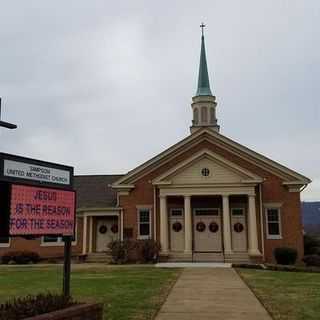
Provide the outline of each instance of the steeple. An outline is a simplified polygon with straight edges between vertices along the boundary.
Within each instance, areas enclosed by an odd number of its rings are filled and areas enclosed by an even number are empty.
[[[192,125],[190,128],[191,134],[201,128],[205,127],[213,130],[219,132],[220,127],[217,123],[216,114],[216,108],[217,104],[215,100],[216,98],[211,92],[208,72],[206,55],[205,44],[203,29],[206,26],[202,23],[200,26],[202,30],[201,41],[200,64],[199,68],[198,83],[196,95],[192,98],[192,102],[191,106],[193,111],[193,116]]]
[[[207,65],[206,54],[205,47],[205,43],[203,29],[206,26],[202,23],[200,26],[202,29],[201,44],[200,63],[199,67],[198,84],[196,95],[197,96],[212,96],[210,85],[208,72]]]

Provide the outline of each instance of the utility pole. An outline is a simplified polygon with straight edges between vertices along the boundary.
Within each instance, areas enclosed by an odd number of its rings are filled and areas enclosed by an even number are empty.
[[[10,129],[16,129],[17,127],[17,125],[15,124],[3,121],[1,121],[1,96],[0,99],[0,127],[2,127]]]

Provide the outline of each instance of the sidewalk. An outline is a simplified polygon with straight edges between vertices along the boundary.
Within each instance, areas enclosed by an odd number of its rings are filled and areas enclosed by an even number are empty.
[[[218,320],[272,320],[270,316],[251,291],[233,269],[225,268],[219,268],[215,269],[209,268],[189,268],[185,269],[170,293],[166,301],[156,317],[156,320],[205,320],[209,319]]]

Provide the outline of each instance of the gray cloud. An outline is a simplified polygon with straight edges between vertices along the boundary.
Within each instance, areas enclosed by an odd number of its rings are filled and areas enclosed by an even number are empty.
[[[19,124],[17,131],[0,130],[1,150],[74,165],[77,173],[124,173],[186,136],[191,122],[191,97],[195,92],[200,46],[199,23],[203,20],[207,24],[206,33],[207,58],[212,86],[218,101],[218,116],[223,134],[310,177],[314,181],[303,193],[303,199],[320,199],[320,153],[318,145],[320,112],[318,95],[320,78],[320,47],[319,42],[320,18],[320,4],[316,1],[204,1],[196,3],[192,1],[120,1],[116,3],[107,1],[12,1],[2,4],[0,15],[0,94],[3,98],[5,119]]]

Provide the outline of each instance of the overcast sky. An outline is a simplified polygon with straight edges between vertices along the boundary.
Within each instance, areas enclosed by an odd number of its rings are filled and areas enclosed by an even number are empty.
[[[205,31],[208,65],[212,90],[218,100],[217,117],[223,134],[309,177],[314,181],[302,194],[304,200],[320,200],[320,99],[319,95],[320,71],[320,6],[319,0],[211,1],[96,1],[92,0],[18,1],[2,1],[0,13],[0,94],[3,98],[2,119],[19,124],[18,130],[0,129],[0,141],[1,151],[73,165],[77,174],[100,174],[125,173],[188,135],[191,122],[191,97],[195,94],[200,51],[200,24],[203,20],[207,26]]]

